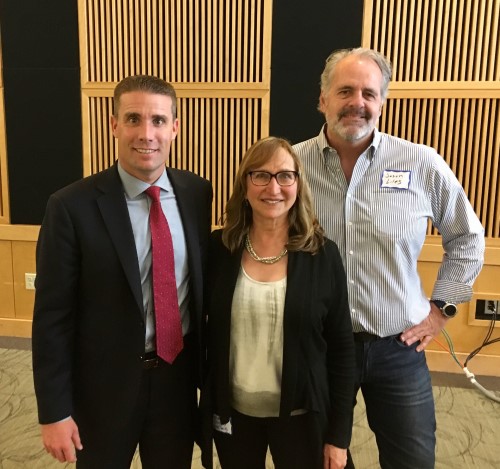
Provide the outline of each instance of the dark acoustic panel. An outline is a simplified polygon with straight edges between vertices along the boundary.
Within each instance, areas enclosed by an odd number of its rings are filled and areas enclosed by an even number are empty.
[[[302,0],[273,0],[273,16],[271,88],[270,134],[287,138],[294,143],[310,138],[318,134],[324,119],[317,109],[320,77],[327,56],[335,49],[361,46],[363,7],[363,0],[323,0],[305,4]]]
[[[40,224],[45,210],[46,201],[52,192],[82,176],[82,144],[77,0],[0,0],[0,26],[2,45],[8,176],[11,224]]]
[[[78,38],[78,27],[77,0],[0,0],[0,19],[1,27],[3,68],[44,68],[79,67]]]
[[[47,199],[51,193],[63,186],[82,177],[82,152],[81,111],[78,69],[24,69],[20,70],[4,69],[7,149],[11,220],[11,224],[41,224]]]

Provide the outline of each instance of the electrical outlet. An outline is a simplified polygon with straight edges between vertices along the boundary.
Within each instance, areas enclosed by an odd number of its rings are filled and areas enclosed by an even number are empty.
[[[484,320],[491,320],[496,313],[497,317],[500,313],[499,309],[500,305],[500,301],[495,300],[481,299],[476,300],[476,304],[475,319]]]
[[[34,273],[25,273],[25,288],[28,290],[35,290],[35,282],[36,274]]]

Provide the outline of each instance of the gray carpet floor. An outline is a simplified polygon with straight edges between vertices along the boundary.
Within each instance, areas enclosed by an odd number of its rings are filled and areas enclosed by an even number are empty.
[[[452,374],[433,374],[433,385],[436,407],[437,429],[437,457],[436,468],[473,469],[500,469],[500,404],[486,397],[469,383],[464,376]],[[37,420],[32,378],[30,343],[25,339],[0,338],[0,469],[46,469],[72,467],[72,464],[60,464],[47,455],[42,447]],[[377,450],[373,435],[367,426],[364,404],[360,395],[355,411],[355,420],[351,450],[357,469],[374,469],[379,467]],[[477,377],[478,381],[486,388],[493,391],[500,398],[500,378]],[[193,469],[201,468],[199,451],[196,449],[193,456]],[[140,462],[136,454],[132,468],[141,469]],[[267,468],[273,468],[270,458]],[[473,368],[473,360],[469,365],[472,372]]]

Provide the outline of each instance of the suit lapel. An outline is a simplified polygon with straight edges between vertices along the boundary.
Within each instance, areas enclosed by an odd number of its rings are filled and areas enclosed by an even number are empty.
[[[167,173],[170,181],[174,189],[176,200],[180,213],[188,251],[191,258],[192,255],[195,259],[200,259],[200,254],[197,230],[196,209],[195,205],[197,198],[193,192],[193,188],[187,187],[182,180],[178,177],[178,173],[173,172],[170,168],[167,168]]]
[[[97,203],[103,217],[103,220],[113,243],[138,306],[141,312],[143,312],[143,302],[139,267],[132,228],[123,189],[116,166],[115,166],[103,174],[103,178],[97,184],[98,188],[102,191],[102,195],[97,198]]]
[[[181,173],[175,171],[167,167],[167,173],[170,181],[173,187],[182,222],[188,256],[188,262],[190,278],[191,279],[190,288],[192,288],[191,297],[193,312],[196,316],[196,321],[201,321],[202,281],[202,255],[200,248],[198,211],[195,204],[200,202],[196,194],[193,193],[193,188],[187,186],[181,177]],[[201,326],[201,324],[196,325]]]

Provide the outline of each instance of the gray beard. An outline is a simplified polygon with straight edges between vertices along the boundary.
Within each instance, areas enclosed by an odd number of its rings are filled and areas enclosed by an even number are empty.
[[[364,138],[370,134],[374,130],[367,122],[363,127],[359,128],[355,131],[351,131],[344,127],[341,122],[337,122],[336,124],[331,127],[340,137],[346,141],[353,143],[358,141]]]

